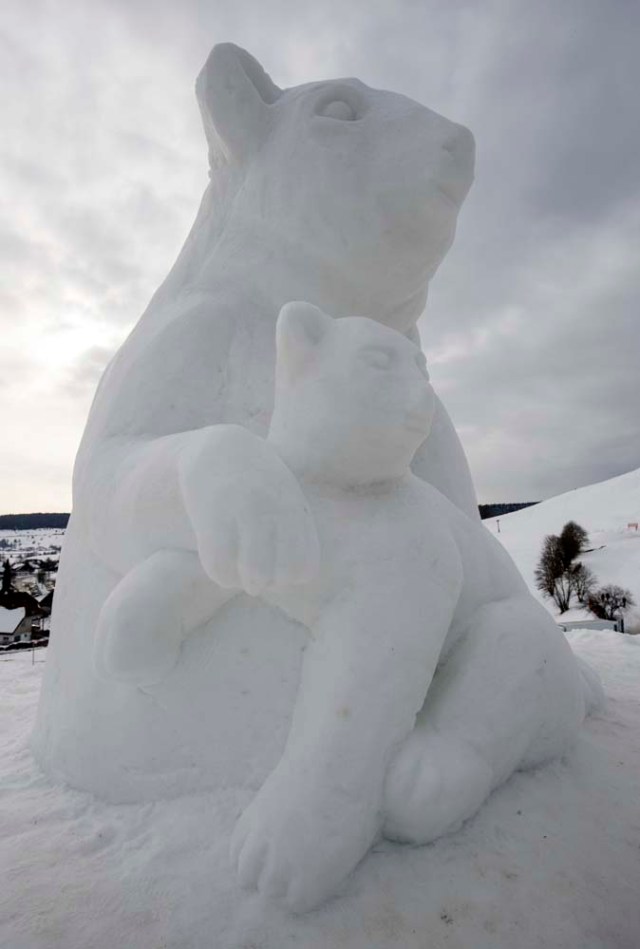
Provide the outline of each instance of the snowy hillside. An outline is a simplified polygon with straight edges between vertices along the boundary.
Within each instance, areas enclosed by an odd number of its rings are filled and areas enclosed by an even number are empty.
[[[637,605],[627,616],[627,630],[640,631],[640,530],[627,525],[640,523],[640,468],[606,481],[571,491],[515,513],[484,521],[485,526],[495,534],[514,559],[525,579],[537,597],[541,597],[534,587],[534,572],[545,536],[549,534],[559,534],[567,521],[574,520],[589,533],[589,547],[593,549],[579,557],[594,573],[600,585],[613,583],[630,590]],[[563,619],[595,618],[583,610],[573,609],[568,613],[563,615]],[[553,611],[554,605],[551,600],[541,600],[549,610]]]

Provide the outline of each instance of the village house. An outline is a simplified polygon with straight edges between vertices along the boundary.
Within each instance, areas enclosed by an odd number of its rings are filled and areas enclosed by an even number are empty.
[[[25,628],[26,612],[24,607],[10,609],[0,606],[0,646],[4,646],[19,642],[26,642],[31,638],[30,627],[29,628],[28,636]]]
[[[48,639],[50,618],[53,596],[53,591],[48,591],[38,598],[23,590],[16,589],[13,584],[14,570],[7,560],[4,566],[0,596],[0,647],[21,643],[27,643],[38,640]]]

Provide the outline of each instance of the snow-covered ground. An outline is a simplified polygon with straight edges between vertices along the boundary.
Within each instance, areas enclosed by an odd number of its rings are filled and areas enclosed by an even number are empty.
[[[591,551],[581,555],[580,559],[595,573],[599,586],[611,583],[630,590],[637,606],[625,616],[626,629],[640,633],[640,530],[627,525],[640,523],[640,468],[612,479],[568,492],[536,505],[505,516],[484,521],[485,526],[495,534],[512,556],[532,591],[558,619],[553,602],[541,597],[534,584],[534,573],[546,534],[560,534],[565,523],[572,519],[588,531]],[[574,601],[574,608],[562,615],[562,620],[596,619]]]
[[[357,870],[343,896],[305,917],[291,917],[239,889],[228,858],[228,841],[232,824],[246,800],[233,790],[144,805],[106,805],[88,795],[51,784],[35,767],[28,746],[43,665],[22,652],[0,659],[1,750],[0,755],[0,860],[5,869],[0,887],[0,946],[4,949],[265,949],[427,949],[636,949],[640,944],[640,803],[640,637],[575,631],[569,635],[575,649],[600,671],[610,698],[606,712],[588,722],[583,738],[570,760],[513,777],[458,834],[421,849],[380,843]]]

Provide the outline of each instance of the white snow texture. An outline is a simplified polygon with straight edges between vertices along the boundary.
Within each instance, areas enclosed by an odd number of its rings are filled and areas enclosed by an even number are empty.
[[[470,133],[409,100],[347,79],[279,91],[249,54],[229,44],[215,47],[196,85],[209,145],[212,175],[198,218],[178,261],[100,383],[75,466],[73,516],[63,548],[50,651],[34,740],[37,757],[49,773],[112,801],[148,800],[205,789],[236,787],[258,791],[236,824],[231,851],[241,882],[299,912],[316,907],[339,887],[379,836],[423,844],[461,825],[512,772],[562,754],[574,742],[588,706],[601,698],[595,676],[586,681],[560,631],[531,595],[503,547],[479,524],[468,466],[447,414],[432,391],[415,329],[430,278],[452,241],[457,213],[471,183],[474,150]]]

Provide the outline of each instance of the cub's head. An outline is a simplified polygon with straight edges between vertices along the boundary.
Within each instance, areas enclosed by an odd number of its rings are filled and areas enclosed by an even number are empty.
[[[473,178],[474,148],[472,133],[402,95],[371,89],[355,78],[316,82],[281,91],[252,56],[230,43],[215,46],[199,77],[196,89],[208,140],[214,180],[228,181],[233,200],[223,199],[225,226],[250,228],[265,245],[287,254],[309,273],[309,299],[339,316],[361,311],[402,331],[414,323],[424,307],[427,284],[452,242],[457,215]]]
[[[336,320],[308,303],[290,303],[281,310],[277,326],[276,396],[269,438],[293,469],[311,479],[349,485],[365,484],[402,476],[407,470],[415,452],[428,435],[433,417],[435,397],[429,379],[424,356],[418,347],[401,334],[368,318],[348,317]]]

